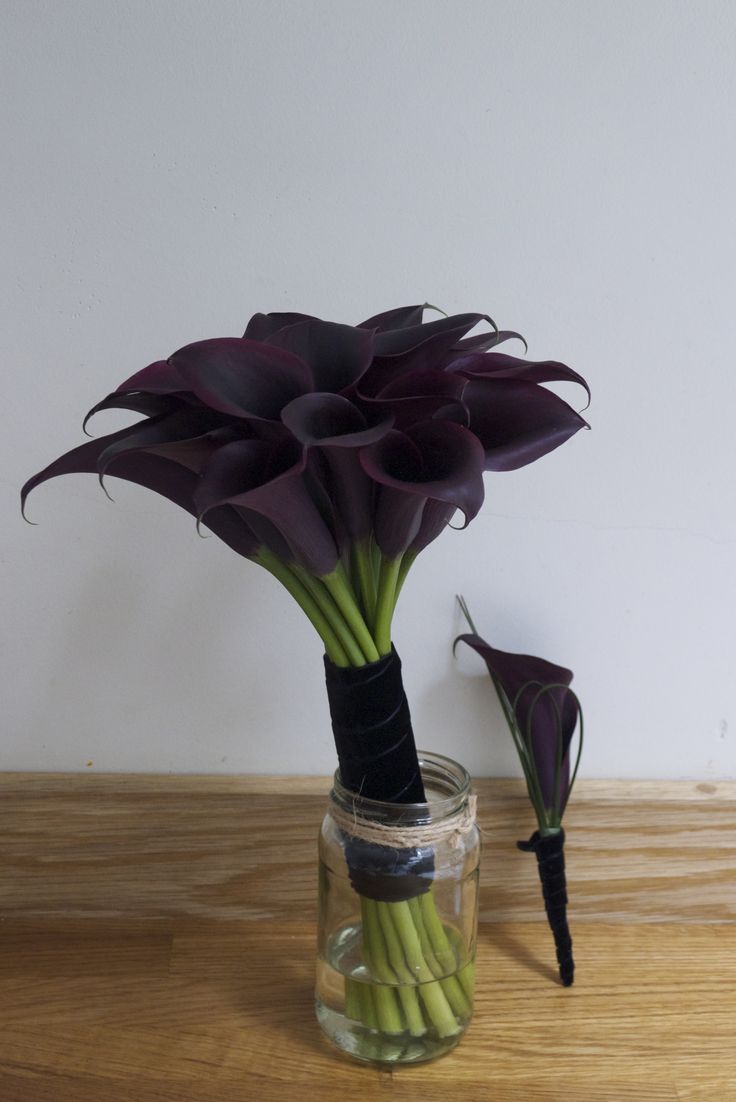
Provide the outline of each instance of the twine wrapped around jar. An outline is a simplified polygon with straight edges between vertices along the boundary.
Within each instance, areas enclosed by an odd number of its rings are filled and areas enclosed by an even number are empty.
[[[352,814],[336,805],[331,813],[335,823],[346,835],[369,843],[400,850],[411,848],[431,848],[445,842],[452,850],[460,847],[464,836],[474,829],[476,823],[477,795],[470,795],[465,805],[457,812],[439,821],[426,824],[402,826],[400,822],[390,825],[363,817],[355,807]]]

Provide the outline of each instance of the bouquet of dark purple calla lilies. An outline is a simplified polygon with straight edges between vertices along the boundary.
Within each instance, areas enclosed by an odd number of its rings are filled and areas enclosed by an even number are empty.
[[[116,407],[144,415],[139,423],[72,449],[27,482],[22,491],[23,506],[30,489],[57,475],[82,472],[119,477],[154,490],[190,512],[234,550],[269,571],[296,600],[318,632],[324,646],[327,688],[342,782],[351,792],[397,804],[424,801],[424,791],[391,628],[396,601],[412,563],[460,511],[467,526],[483,504],[483,472],[512,470],[535,461],[587,425],[581,416],[542,383],[563,381],[588,387],[581,376],[558,361],[531,362],[497,351],[498,346],[519,334],[499,331],[488,315],[469,313],[423,321],[426,305],[394,309],[351,327],[293,313],[255,314],[243,335],[194,342],[136,372],[88,413]],[[410,870],[395,861],[392,873],[398,887],[362,868],[359,846],[350,857],[352,882],[369,901],[391,908],[390,900],[424,898],[432,872],[432,860]],[[434,1027],[442,1036],[453,1030],[453,994],[445,977],[420,1010],[407,1016],[412,1030]],[[407,1006],[386,1007],[387,1020],[399,1021]],[[484,322],[487,330],[470,336]]]
[[[564,855],[565,836],[562,819],[576,777],[583,745],[583,716],[578,698],[570,686],[573,672],[537,657],[505,652],[492,647],[478,634],[465,601],[459,596],[458,601],[472,633],[460,635],[454,643],[464,642],[484,658],[520,760],[529,796],[539,825],[529,840],[516,843],[520,850],[535,853],[548,921],[554,937],[560,978],[564,986],[572,985],[574,977],[572,943],[567,918],[567,892]],[[576,728],[580,731],[574,765],[571,771],[571,750]]]

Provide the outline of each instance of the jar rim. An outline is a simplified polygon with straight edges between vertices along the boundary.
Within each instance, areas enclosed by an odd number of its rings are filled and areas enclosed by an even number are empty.
[[[423,802],[400,804],[367,798],[353,792],[342,784],[339,768],[335,771],[331,796],[338,804],[355,812],[363,818],[398,821],[406,824],[440,820],[459,811],[465,806],[470,792],[471,778],[464,766],[447,756],[428,751],[418,750],[417,754],[421,775],[426,787],[431,783],[436,787],[447,789],[447,795],[435,795]]]

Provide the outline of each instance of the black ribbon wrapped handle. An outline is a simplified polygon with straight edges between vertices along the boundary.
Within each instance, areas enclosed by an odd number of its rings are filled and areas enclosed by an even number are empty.
[[[574,978],[574,962],[572,952],[572,942],[567,919],[567,898],[564,850],[565,834],[562,828],[554,834],[542,835],[536,830],[529,840],[517,842],[517,847],[524,852],[533,852],[536,856],[548,922],[554,937],[560,977],[563,986],[572,986]]]
[[[336,667],[325,655],[326,686],[342,785],[357,796],[393,804],[425,803],[425,797],[408,704],[401,675],[401,660],[393,648],[391,654],[363,667],[351,668]],[[349,837],[345,847],[350,878],[354,888],[363,896],[380,901],[395,902],[412,898],[428,890],[433,876],[434,862],[431,848],[396,849]]]
[[[378,661],[359,668],[336,667],[325,655],[326,685],[342,785],[364,798],[394,803],[422,803],[425,797],[411,723],[410,713],[401,675],[401,660],[393,648],[391,653]]]

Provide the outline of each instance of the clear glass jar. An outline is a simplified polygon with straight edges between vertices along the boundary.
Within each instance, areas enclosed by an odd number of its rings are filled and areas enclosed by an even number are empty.
[[[403,806],[357,797],[342,786],[337,772],[319,839],[319,919],[316,1000],[316,1014],[322,1030],[337,1047],[362,1060],[392,1064],[415,1063],[433,1059],[457,1045],[472,1016],[477,921],[480,838],[471,809],[470,778],[463,767],[444,756],[419,751],[419,759],[427,802]],[[385,827],[391,829],[391,844],[385,844]],[[381,842],[370,831],[377,825]]]

